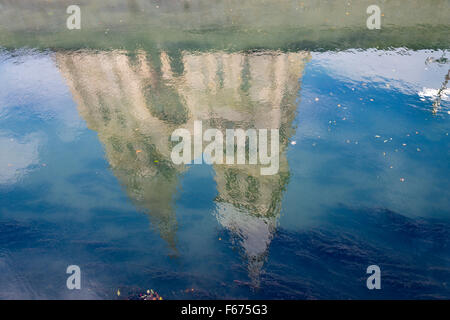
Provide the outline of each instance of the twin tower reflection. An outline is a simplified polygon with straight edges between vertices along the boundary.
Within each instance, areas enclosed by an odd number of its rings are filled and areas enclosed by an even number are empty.
[[[182,175],[190,168],[184,165],[175,165],[171,160],[171,148],[170,137],[174,129],[181,127],[192,130],[194,121],[201,120],[204,128],[227,129],[279,129],[280,149],[278,174],[272,175],[260,175],[260,165],[213,165],[217,190],[215,215],[219,224],[229,231],[244,254],[250,277],[256,286],[279,217],[283,195],[290,175],[286,154],[289,139],[294,133],[293,122],[295,118],[303,69],[310,57],[308,52],[286,52],[270,51],[246,53],[206,52],[184,52],[171,56],[164,52],[150,54],[142,51],[131,54],[124,51],[79,51],[75,52],[60,52],[56,54],[57,64],[70,89],[80,114],[90,129],[96,131],[105,149],[107,159],[114,174],[118,179],[135,205],[149,215],[151,222],[159,231],[160,235],[176,253],[177,224],[174,199]]]

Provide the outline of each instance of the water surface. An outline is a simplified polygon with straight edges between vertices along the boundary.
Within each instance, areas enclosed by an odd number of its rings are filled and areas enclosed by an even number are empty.
[[[449,128],[450,100],[446,34],[437,14],[434,24],[435,37],[417,47],[417,37],[403,38],[398,28],[410,28],[418,38],[422,27],[402,25],[402,21],[375,38],[366,39],[355,25],[337,24],[339,36],[350,41],[338,46],[336,38],[300,39],[294,46],[288,38],[280,39],[270,32],[264,38],[249,40],[242,29],[250,25],[257,29],[260,20],[238,19],[236,29],[227,29],[231,20],[220,20],[216,27],[208,30],[206,20],[196,25],[185,16],[207,9],[223,18],[224,8],[193,2],[194,6],[181,9],[169,2],[160,8],[186,22],[183,30],[201,28],[200,42],[137,36],[133,45],[125,40],[130,31],[148,27],[137,20],[113,31],[110,39],[102,41],[92,28],[86,31],[93,39],[64,40],[41,29],[31,38],[9,37],[24,31],[10,25],[0,31],[0,197],[0,299],[101,299],[132,298],[151,287],[165,299],[193,298],[292,299],[361,299],[450,298]],[[280,168],[276,175],[260,176],[259,165],[175,165],[171,160],[170,134],[177,128],[191,128],[197,119],[207,128],[271,128],[280,129]],[[66,289],[66,267],[75,263],[82,269],[82,290]],[[368,290],[366,268],[374,263],[382,269],[382,290]],[[326,6],[306,6],[325,20]],[[275,13],[273,22],[287,35],[288,28]],[[25,13],[25,23],[41,25],[42,20]],[[219,30],[228,30],[238,41],[225,41]],[[373,45],[381,38],[399,46],[387,47]],[[38,16],[56,9],[39,3]],[[115,14],[134,12],[116,5]],[[134,15],[145,18],[145,7]],[[250,6],[239,7],[258,16]],[[445,9],[447,1],[435,1]],[[298,31],[307,26],[290,26]],[[5,8],[15,5],[5,1]]]

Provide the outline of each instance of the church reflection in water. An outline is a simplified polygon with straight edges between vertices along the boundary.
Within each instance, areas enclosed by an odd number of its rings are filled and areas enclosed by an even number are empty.
[[[280,212],[282,197],[290,176],[286,153],[289,138],[294,134],[293,122],[295,118],[303,69],[310,56],[308,52],[286,52],[270,51],[246,53],[206,52],[183,52],[172,57],[165,52],[150,54],[143,51],[131,54],[123,51],[80,51],[76,52],[60,52],[56,54],[57,64],[70,89],[79,111],[90,129],[96,131],[105,149],[107,159],[114,173],[136,206],[149,215],[152,223],[172,249],[176,252],[176,238],[177,224],[174,203],[180,176],[189,168],[183,165],[174,165],[171,159],[171,133],[178,127],[192,129],[195,120],[202,120],[204,129],[215,128],[222,130],[230,128],[280,129],[279,172],[274,175],[260,176],[260,165],[213,165],[217,187],[216,208],[215,214],[219,223],[230,232],[245,256],[250,277],[256,286]]]

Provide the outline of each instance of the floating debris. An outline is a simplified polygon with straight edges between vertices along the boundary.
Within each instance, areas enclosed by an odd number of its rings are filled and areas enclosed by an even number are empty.
[[[291,141],[291,145],[296,145],[296,141]]]
[[[405,181],[405,178],[400,178],[400,181],[403,182]]]
[[[140,294],[139,296],[139,300],[163,300],[163,298],[156,292],[152,289],[148,290],[147,290],[146,294]]]

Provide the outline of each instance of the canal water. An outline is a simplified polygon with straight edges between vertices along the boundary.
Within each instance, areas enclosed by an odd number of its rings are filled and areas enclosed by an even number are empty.
[[[280,46],[275,31],[255,40],[218,17],[221,24],[237,37],[236,43],[220,34],[220,26],[202,29],[203,45],[181,40],[165,29],[172,45],[160,39],[130,45],[125,36],[149,25],[136,18],[136,22],[124,20],[125,30],[113,25],[95,48],[95,27],[83,47],[83,39],[68,40],[40,29],[19,39],[20,27],[0,32],[0,299],[134,299],[151,288],[165,299],[399,299],[450,298],[450,105],[448,41],[438,45],[449,29],[435,27],[436,35],[420,45],[394,32],[386,37],[394,46],[376,46],[376,42],[337,24],[337,32],[346,43],[307,39],[294,45]],[[202,121],[204,129],[279,129],[279,169],[274,175],[260,175],[261,165],[173,164],[171,134],[178,128],[192,128],[194,121]],[[69,290],[66,285],[68,265],[78,265],[81,270],[81,290]],[[368,290],[366,269],[373,264],[381,269],[381,290]],[[177,17],[193,23],[195,16],[182,16],[199,7],[185,5]],[[240,16],[241,29],[257,22]],[[226,12],[222,6],[212,8],[210,12]],[[39,26],[39,18],[27,19]],[[161,7],[170,13],[175,6]],[[420,38],[421,28],[412,29]],[[275,12],[275,23],[283,23]],[[15,5],[5,0],[5,8]]]

